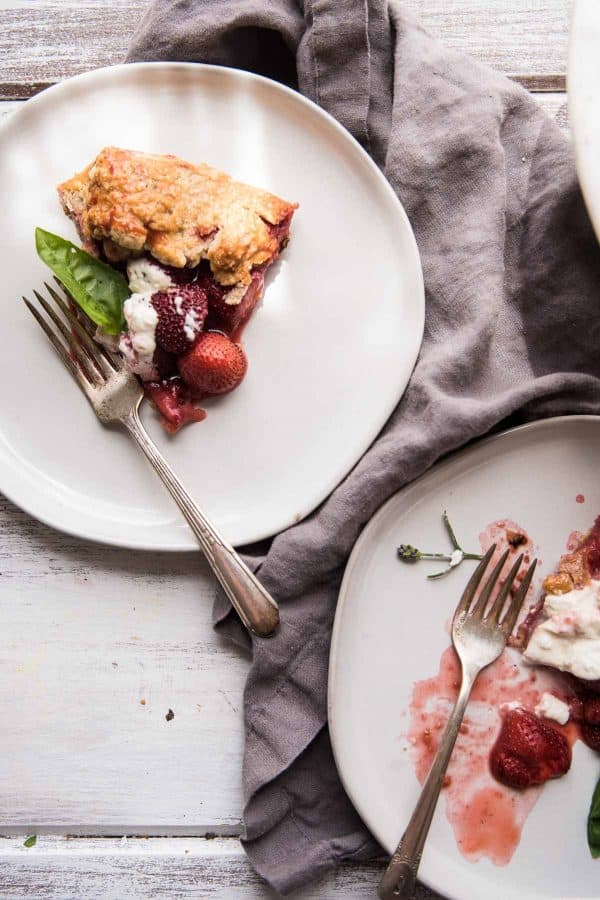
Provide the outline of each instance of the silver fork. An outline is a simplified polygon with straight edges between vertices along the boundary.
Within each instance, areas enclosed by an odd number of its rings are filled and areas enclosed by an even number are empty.
[[[145,455],[177,504],[196,537],[207,560],[233,606],[246,626],[260,637],[274,633],[279,621],[278,605],[234,550],[218,533],[187,492],[141,424],[138,412],[144,393],[138,378],[126,370],[121,357],[95,342],[93,323],[75,307],[75,303],[66,290],[64,300],[50,285],[44,283],[51,299],[47,300],[37,290],[33,292],[46,317],[24,296],[24,302],[49,339],[58,355],[85,395],[99,419],[105,424],[119,424],[125,428]]]
[[[495,549],[494,544],[484,556],[468,582],[454,614],[452,628],[452,642],[461,664],[462,681],[458,697],[443,734],[432,765],[409,823],[379,885],[378,894],[381,899],[408,898],[413,895],[418,870],[423,850],[450,758],[472,689],[479,673],[497,659],[503,651],[512,632],[523,604],[535,570],[537,559],[530,565],[503,615],[506,602],[523,560],[522,554],[515,562],[495,598],[489,603],[491,596],[508,556],[508,550],[503,554],[477,597],[476,593]]]

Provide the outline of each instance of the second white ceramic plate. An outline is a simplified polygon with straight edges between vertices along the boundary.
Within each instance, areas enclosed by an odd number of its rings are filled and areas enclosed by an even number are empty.
[[[10,117],[0,132],[0,192],[5,226],[0,249],[2,278],[0,383],[0,489],[28,512],[65,531],[108,543],[153,549],[182,550],[196,548],[196,541],[141,456],[125,435],[101,427],[20,300],[49,275],[34,253],[34,227],[38,225],[75,239],[74,229],[60,209],[54,186],[88,164],[103,146],[112,145],[206,161],[236,177],[301,203],[292,225],[290,246],[268,278],[265,299],[244,333],[250,371],[236,392],[207,404],[208,418],[170,439],[147,404],[142,415],[148,429],[203,510],[234,544],[257,540],[292,524],[313,509],[348,471],[375,437],[406,387],[422,338],[424,297],[418,253],[409,223],[389,184],[364,151],[331,117],[296,93],[258,76],[222,68],[179,63],[124,65],[79,76],[39,95]]]
[[[577,0],[572,19],[568,68],[569,119],[573,136],[578,176],[588,211],[597,235],[600,240],[600,116],[600,105],[598,99],[598,91],[600,87],[600,3],[596,0]]]
[[[449,545],[440,517],[446,508],[465,550],[479,549],[478,534],[492,521],[508,517],[524,528],[539,548],[542,573],[551,571],[562,553],[570,530],[587,531],[600,511],[600,417],[575,417],[546,420],[501,434],[454,456],[393,497],[373,518],[355,546],[345,574],[335,621],[329,680],[329,722],[336,760],[347,792],[370,829],[390,853],[394,850],[421,790],[401,739],[414,682],[437,674],[441,654],[450,641],[446,627],[474,564],[466,563],[441,581],[426,581],[433,564],[404,565],[397,559],[396,548],[402,542],[437,551]],[[600,862],[592,860],[587,847],[586,822],[591,796],[600,771],[598,756],[578,741],[570,773],[558,781],[548,783],[525,825],[520,844],[509,864],[500,868],[485,860],[470,864],[460,855],[441,798],[423,856],[420,876],[426,884],[453,900],[561,900],[597,897]]]

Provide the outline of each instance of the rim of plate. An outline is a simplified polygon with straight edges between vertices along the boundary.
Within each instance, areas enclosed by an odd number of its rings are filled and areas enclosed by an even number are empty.
[[[388,507],[401,495],[408,497],[433,470],[440,472],[452,465],[458,456],[476,452],[482,447],[508,440],[516,433],[538,430],[542,431],[567,422],[600,422],[600,416],[590,415],[564,415],[533,421],[478,440],[471,445],[454,451],[414,481],[402,488],[385,501],[369,521],[355,543],[347,562],[340,588],[332,632],[328,678],[327,714],[332,749],[337,770],[344,788],[356,810],[382,846],[391,854],[395,848],[388,848],[375,822],[362,809],[351,786],[346,780],[337,754],[336,716],[334,711],[335,705],[334,701],[336,674],[338,667],[338,643],[344,609],[354,568],[371,533],[377,526],[378,522],[386,515]],[[429,872],[426,868],[419,871],[419,880],[429,888],[441,894],[449,900],[464,900],[464,895],[453,892],[448,893],[448,887],[443,878],[443,874],[437,871]]]
[[[589,151],[581,133],[585,128],[586,109],[587,104],[582,96],[583,84],[581,69],[585,67],[586,54],[581,54],[579,34],[595,23],[595,30],[600,32],[600,14],[589,15],[589,11],[596,9],[597,0],[575,0],[571,15],[571,23],[568,47],[567,76],[567,89],[569,97],[569,115],[576,168],[579,184],[590,219],[598,240],[600,240],[600,191],[597,196],[590,188],[590,183],[587,175]],[[595,159],[591,164],[595,166]],[[574,88],[577,83],[578,89]]]
[[[152,70],[206,72],[234,81],[253,81],[288,97],[324,122],[341,137],[350,142],[379,182],[390,203],[395,206],[401,225],[405,228],[408,246],[413,257],[412,265],[417,294],[411,298],[414,305],[415,331],[412,346],[407,352],[399,382],[401,386],[375,425],[365,433],[359,451],[344,459],[336,469],[334,478],[318,491],[313,491],[304,506],[302,519],[309,515],[336,487],[363,455],[381,430],[406,390],[414,369],[423,338],[425,314],[425,287],[420,255],[413,230],[403,205],[383,173],[357,140],[330,114],[311,100],[293,89],[253,72],[229,67],[202,63],[153,61],[117,64],[92,70],[72,77],[53,85],[26,101],[0,124],[0,142],[12,128],[17,128],[21,115],[28,114],[32,107],[52,101],[59,94],[68,96],[82,84],[116,78],[132,70]],[[56,521],[51,515],[41,515],[33,510],[34,502],[18,499],[19,487],[15,491],[2,480],[0,490],[8,499],[33,518],[65,534],[104,545],[142,551],[187,552],[198,549],[197,541],[183,521],[184,528],[175,527],[172,531],[180,537],[179,541],[164,540],[160,546],[145,539],[115,539],[108,534],[101,536],[87,528]],[[297,522],[297,513],[285,516],[268,530],[258,530],[237,546],[254,543],[279,533]],[[21,462],[8,466],[1,466],[0,470],[18,472],[23,468]],[[0,460],[6,453],[0,443]],[[23,493],[29,496],[32,490],[26,489]],[[182,542],[181,535],[190,538]]]

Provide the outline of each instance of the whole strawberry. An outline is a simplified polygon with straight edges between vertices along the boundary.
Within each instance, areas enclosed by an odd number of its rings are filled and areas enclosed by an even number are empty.
[[[157,347],[171,354],[179,354],[188,350],[202,329],[208,310],[207,294],[203,288],[195,284],[181,284],[153,294],[151,302],[158,315],[155,336]]]
[[[186,353],[179,356],[177,361],[180,375],[193,393],[201,395],[226,393],[237,387],[244,378],[247,368],[247,359],[241,346],[219,332],[205,332],[200,334],[193,346]]]
[[[571,748],[563,734],[543,721],[531,712],[523,709],[513,709],[505,714],[499,735],[491,752],[490,761],[491,772],[498,781],[512,788],[523,789],[563,775],[569,770],[571,763]]]

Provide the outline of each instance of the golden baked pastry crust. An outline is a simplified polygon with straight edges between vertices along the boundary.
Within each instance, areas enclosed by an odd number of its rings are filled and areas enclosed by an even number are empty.
[[[65,213],[74,220],[84,244],[102,240],[108,259],[124,259],[148,251],[163,264],[177,267],[196,266],[203,259],[209,260],[214,277],[223,285],[249,284],[253,267],[270,261],[279,249],[279,241],[271,226],[277,226],[289,218],[297,206],[269,193],[234,180],[228,175],[205,164],[194,165],[170,155],[156,155],[110,147],[102,150],[88,167],[57,187]]]
[[[587,551],[587,536],[582,536],[579,546],[572,552],[562,556],[555,572],[550,574],[544,579],[542,587],[545,593],[556,594],[561,594],[569,592],[574,589],[583,587],[591,581],[591,575]]]

